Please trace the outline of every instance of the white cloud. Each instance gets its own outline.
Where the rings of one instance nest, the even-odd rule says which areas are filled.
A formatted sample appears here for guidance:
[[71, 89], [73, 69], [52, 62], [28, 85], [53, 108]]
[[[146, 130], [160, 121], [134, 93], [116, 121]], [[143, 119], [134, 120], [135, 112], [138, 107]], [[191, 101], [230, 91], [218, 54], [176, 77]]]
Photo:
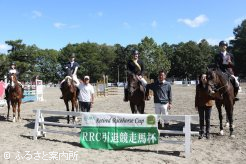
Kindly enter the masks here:
[[239, 25], [243, 22], [242, 21], [246, 19], [246, 16], [245, 16], [238, 18], [234, 20], [234, 23], [238, 25]]
[[81, 26], [77, 25], [69, 25], [68, 29], [69, 28], [74, 29], [75, 28], [79, 28]]
[[203, 24], [209, 20], [206, 16], [207, 15], [200, 15], [198, 16], [192, 20], [187, 18], [185, 19], [181, 19], [183, 18], [178, 19], [178, 23], [179, 22], [183, 23], [193, 28], [198, 27]]
[[1, 44], [0, 42], [0, 53], [7, 53], [7, 49], [8, 51], [11, 47], [10, 46], [6, 44]]
[[58, 22], [56, 22], [52, 25], [56, 28], [61, 29], [67, 26], [66, 25], [66, 24]]
[[151, 24], [152, 27], [155, 28], [157, 27], [157, 23], [156, 20], [153, 20]]
[[97, 12], [97, 16], [102, 17], [103, 16], [103, 12]]
[[32, 18], [34, 19], [40, 17], [42, 17], [42, 13], [39, 11], [36, 10], [32, 11]]
[[226, 38], [225, 37], [225, 41], [229, 42], [230, 40], [234, 40], [236, 38], [234, 36], [230, 36]]
[[123, 22], [123, 27], [129, 29], [131, 27], [128, 22]]

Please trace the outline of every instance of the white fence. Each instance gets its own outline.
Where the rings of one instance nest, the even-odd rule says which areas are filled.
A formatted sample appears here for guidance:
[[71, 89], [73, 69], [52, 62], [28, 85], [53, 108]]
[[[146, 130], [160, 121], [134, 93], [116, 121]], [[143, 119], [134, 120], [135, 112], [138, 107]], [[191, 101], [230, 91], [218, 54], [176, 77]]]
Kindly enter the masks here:
[[[52, 133], [69, 135], [76, 136], [80, 136], [80, 132], [62, 131], [46, 129], [45, 125], [53, 126], [70, 127], [77, 128], [81, 128], [82, 124], [67, 124], [52, 122], [44, 121], [44, 115], [42, 114], [59, 115], [68, 115], [77, 117], [82, 118], [82, 116], [83, 112], [72, 112], [44, 110], [33, 110], [36, 116], [35, 121], [35, 125], [33, 133], [33, 139], [37, 141], [37, 138], [41, 136], [46, 137], [46, 133]], [[159, 141], [159, 143], [163, 143], [163, 142], [167, 143], [180, 144], [184, 144], [185, 148], [185, 158], [190, 157], [191, 151], [191, 135], [194, 134], [198, 134], [198, 132], [191, 131], [191, 123], [195, 121], [196, 122], [198, 122], [198, 116], [196, 115], [170, 115], [166, 116], [159, 116], [159, 119], [170, 121], [180, 121], [185, 123], [185, 125], [183, 129], [183, 131], [169, 130], [159, 130], [159, 133], [172, 134], [183, 134], [185, 135], [185, 139], [182, 143], [182, 141], [170, 141], [172, 140]]]
[[180, 144], [184, 144], [185, 153], [185, 157], [190, 157], [191, 151], [191, 135], [197, 135], [200, 133], [197, 131], [191, 131], [191, 123], [197, 123], [199, 122], [199, 118], [198, 115], [171, 115], [165, 116], [163, 115], [159, 115], [159, 119], [161, 120], [170, 121], [175, 121], [184, 122], [185, 124], [182, 131], [174, 130], [159, 130], [159, 133], [162, 134], [184, 134], [185, 136], [185, 140], [183, 141], [164, 140], [159, 141], [159, 143], [163, 143]]

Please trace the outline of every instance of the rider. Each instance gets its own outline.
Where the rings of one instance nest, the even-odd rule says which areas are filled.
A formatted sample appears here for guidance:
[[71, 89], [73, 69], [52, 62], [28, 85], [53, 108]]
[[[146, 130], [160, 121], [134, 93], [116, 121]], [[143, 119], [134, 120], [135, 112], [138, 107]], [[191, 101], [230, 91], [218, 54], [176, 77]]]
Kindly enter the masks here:
[[[138, 79], [142, 84], [144, 87], [147, 83], [146, 80], [142, 77], [144, 72], [144, 65], [142, 61], [142, 60], [139, 59], [139, 52], [137, 50], [133, 50], [132, 53], [132, 59], [128, 61], [127, 66], [127, 71], [131, 73], [134, 73], [137, 77]], [[128, 100], [129, 81], [128, 83], [124, 90], [124, 101], [127, 102]]]
[[215, 56], [215, 61], [217, 69], [218, 68], [223, 72], [231, 76], [233, 82], [232, 82], [234, 89], [235, 100], [240, 100], [236, 97], [239, 89], [239, 83], [237, 79], [234, 75], [233, 69], [234, 65], [234, 57], [232, 53], [227, 52], [228, 43], [225, 41], [220, 41], [219, 43], [220, 53]]
[[[15, 62], [12, 62], [8, 71], [8, 75], [7, 78], [8, 76], [8, 80], [10, 76], [14, 74], [15, 74], [17, 78], [19, 74], [19, 72], [16, 68], [16, 66]], [[6, 86], [5, 93], [5, 99], [7, 99], [9, 90], [9, 81]], [[24, 88], [22, 84], [17, 79], [18, 84], [21, 86], [22, 90], [22, 94], [24, 94]], [[24, 97], [24, 95], [21, 96]]]
[[[72, 78], [76, 83], [76, 85], [80, 85], [78, 84], [80, 83], [77, 77], [77, 72], [79, 65], [75, 60], [75, 55], [76, 54], [72, 53], [69, 60], [71, 60], [65, 64], [66, 74], [66, 78], [67, 76], [72, 77]], [[60, 89], [62, 89], [62, 85], [65, 80], [66, 79], [63, 79], [60, 84]], [[61, 96], [60, 99], [63, 99], [63, 96]]]

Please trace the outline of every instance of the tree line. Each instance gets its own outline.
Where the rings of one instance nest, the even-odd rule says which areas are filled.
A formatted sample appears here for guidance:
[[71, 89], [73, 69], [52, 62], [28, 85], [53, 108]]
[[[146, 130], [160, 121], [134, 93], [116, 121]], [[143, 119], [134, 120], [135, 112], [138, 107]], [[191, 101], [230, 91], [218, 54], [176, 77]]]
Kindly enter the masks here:
[[[64, 78], [64, 64], [68, 62], [69, 56], [74, 52], [76, 56], [76, 60], [80, 65], [78, 72], [78, 77], [81, 78], [85, 75], [91, 75], [91, 82], [95, 82], [107, 74], [110, 82], [125, 81], [126, 75], [126, 66], [127, 62], [131, 57], [132, 50], [137, 49], [140, 53], [140, 59], [142, 59], [145, 64], [145, 73], [147, 77], [155, 79], [159, 70], [163, 69], [168, 72], [168, 77], [178, 79], [188, 78], [189, 79], [196, 79], [198, 75], [205, 72], [207, 67], [213, 63], [214, 57], [219, 51], [217, 45], [212, 46], [204, 39], [197, 43], [193, 41], [183, 42], [176, 44], [171, 44], [165, 43], [158, 45], [153, 38], [145, 37], [137, 44], [130, 44], [125, 47], [119, 44], [111, 45], [93, 43], [91, 42], [86, 42], [73, 44], [69, 44], [60, 50], [48, 49], [41, 49], [34, 45], [27, 45], [22, 42], [22, 40], [11, 40], [4, 42], [11, 47], [6, 54], [0, 54], [0, 78], [3, 78], [7, 71], [11, 62], [15, 62], [20, 73], [19, 78], [20, 81], [29, 81], [37, 77], [47, 83], [50, 82], [57, 83]], [[235, 72], [242, 78], [246, 78], [246, 67], [244, 66], [246, 62], [246, 19], [242, 23], [233, 29], [234, 39], [230, 41], [229, 51], [233, 53], [235, 57]]]

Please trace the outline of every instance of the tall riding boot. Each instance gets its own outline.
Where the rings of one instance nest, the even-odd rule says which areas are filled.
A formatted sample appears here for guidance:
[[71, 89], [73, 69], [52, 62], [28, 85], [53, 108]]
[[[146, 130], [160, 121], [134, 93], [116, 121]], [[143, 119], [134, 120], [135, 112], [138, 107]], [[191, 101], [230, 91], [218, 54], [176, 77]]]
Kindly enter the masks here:
[[239, 99], [237, 96], [239, 89], [239, 87], [234, 87], [234, 97], [235, 95], [234, 101], [238, 101]]
[[128, 94], [129, 92], [127, 88], [125, 88], [124, 91], [124, 101], [127, 102], [128, 100]]
[[22, 86], [22, 98], [26, 97], [24, 95], [24, 88]]
[[7, 101], [8, 97], [8, 88], [6, 88], [5, 91], [5, 95], [4, 99], [6, 99]]
[[76, 93], [76, 97], [78, 98], [80, 90], [78, 89], [80, 88], [77, 88]]
[[[59, 99], [63, 99], [63, 95], [59, 97], [61, 98]], [[61, 92], [62, 92], [62, 88], [60, 87]]]

